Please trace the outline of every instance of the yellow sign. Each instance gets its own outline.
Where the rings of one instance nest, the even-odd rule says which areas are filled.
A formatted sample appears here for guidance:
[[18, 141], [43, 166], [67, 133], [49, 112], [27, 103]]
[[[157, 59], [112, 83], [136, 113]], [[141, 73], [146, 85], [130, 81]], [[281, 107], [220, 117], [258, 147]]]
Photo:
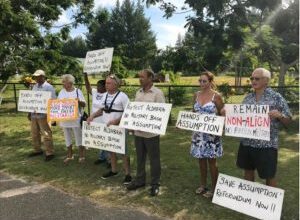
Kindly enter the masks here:
[[47, 120], [50, 121], [67, 121], [74, 120], [78, 119], [79, 115], [78, 114], [78, 101], [75, 99], [50, 99], [48, 100], [47, 111]]

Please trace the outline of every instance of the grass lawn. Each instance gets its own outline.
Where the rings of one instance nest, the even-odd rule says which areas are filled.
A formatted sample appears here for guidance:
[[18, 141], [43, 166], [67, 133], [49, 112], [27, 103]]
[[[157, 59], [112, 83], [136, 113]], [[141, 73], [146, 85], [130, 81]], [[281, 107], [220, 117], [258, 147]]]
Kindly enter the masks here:
[[[161, 188], [161, 195], [154, 198], [148, 197], [148, 188], [143, 189], [136, 192], [127, 192], [121, 183], [124, 177], [123, 173], [112, 180], [101, 180], [99, 176], [108, 170], [103, 165], [94, 165], [98, 152], [95, 148], [88, 150], [86, 163], [81, 165], [75, 160], [66, 167], [63, 163], [63, 159], [66, 153], [62, 131], [60, 127], [53, 127], [56, 159], [48, 163], [44, 162], [42, 157], [29, 159], [26, 155], [32, 151], [29, 124], [26, 118], [26, 113], [13, 113], [14, 103], [2, 103], [0, 110], [0, 170], [5, 172], [24, 177], [30, 180], [47, 183], [73, 194], [85, 196], [108, 206], [125, 206], [147, 211], [151, 213], [176, 219], [253, 219], [244, 215], [228, 209], [212, 204], [211, 201], [194, 193], [199, 183], [199, 173], [197, 161], [189, 155], [191, 132], [179, 130], [172, 126], [168, 127], [167, 134], [161, 138], [161, 157], [162, 165]], [[299, 219], [299, 176], [298, 125], [298, 116], [294, 120], [288, 130], [280, 130], [280, 147], [277, 176], [278, 182], [278, 187], [285, 190], [285, 195], [282, 214], [282, 219]], [[223, 140], [224, 148], [224, 156], [218, 162], [220, 172], [226, 174], [242, 178], [242, 171], [236, 168], [235, 163], [238, 145], [238, 139], [225, 136]], [[130, 137], [130, 154], [132, 166], [132, 174], [135, 175], [136, 161], [132, 137]], [[180, 108], [175, 108], [172, 113], [174, 118]], [[119, 168], [121, 169], [122, 163], [120, 159]], [[146, 171], [149, 175], [149, 165]]]

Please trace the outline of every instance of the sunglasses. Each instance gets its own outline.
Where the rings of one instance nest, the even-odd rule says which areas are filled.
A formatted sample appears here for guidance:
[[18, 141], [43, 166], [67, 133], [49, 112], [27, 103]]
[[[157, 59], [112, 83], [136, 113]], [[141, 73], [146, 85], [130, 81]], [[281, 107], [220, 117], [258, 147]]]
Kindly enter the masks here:
[[198, 79], [199, 83], [207, 83], [209, 81], [207, 80], [203, 80], [199, 79], [199, 81]]
[[250, 77], [250, 80], [253, 81], [258, 81], [263, 77]]

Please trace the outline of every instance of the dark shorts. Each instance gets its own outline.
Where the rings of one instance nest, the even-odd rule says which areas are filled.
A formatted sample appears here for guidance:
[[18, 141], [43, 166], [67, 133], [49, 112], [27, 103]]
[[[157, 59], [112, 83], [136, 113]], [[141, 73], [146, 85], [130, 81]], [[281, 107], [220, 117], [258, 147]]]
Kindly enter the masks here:
[[265, 179], [269, 179], [275, 177], [277, 165], [277, 159], [278, 153], [277, 149], [273, 148], [254, 148], [249, 146], [245, 146], [241, 143], [239, 147], [237, 159], [236, 163], [238, 167], [247, 170], [254, 170], [256, 169], [260, 178]]

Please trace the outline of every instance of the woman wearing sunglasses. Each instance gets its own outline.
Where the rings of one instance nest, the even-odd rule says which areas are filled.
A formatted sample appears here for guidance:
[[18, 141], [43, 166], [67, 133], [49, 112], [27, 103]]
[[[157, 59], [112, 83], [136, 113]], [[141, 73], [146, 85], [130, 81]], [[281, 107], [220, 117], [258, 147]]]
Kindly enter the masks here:
[[[200, 187], [196, 189], [196, 194], [203, 195], [204, 197], [211, 198], [217, 181], [218, 173], [217, 163], [216, 159], [224, 154], [222, 148], [221, 137], [201, 132], [194, 132], [192, 137], [191, 152], [192, 156], [198, 159], [200, 171]], [[200, 87], [200, 91], [196, 92], [194, 96], [194, 104], [193, 108], [194, 112], [201, 114], [210, 114], [214, 115], [218, 114], [223, 107], [223, 102], [221, 97], [215, 90], [214, 75], [209, 71], [201, 73], [199, 80]], [[207, 187], [207, 167], [209, 167], [211, 178], [211, 191]]]

